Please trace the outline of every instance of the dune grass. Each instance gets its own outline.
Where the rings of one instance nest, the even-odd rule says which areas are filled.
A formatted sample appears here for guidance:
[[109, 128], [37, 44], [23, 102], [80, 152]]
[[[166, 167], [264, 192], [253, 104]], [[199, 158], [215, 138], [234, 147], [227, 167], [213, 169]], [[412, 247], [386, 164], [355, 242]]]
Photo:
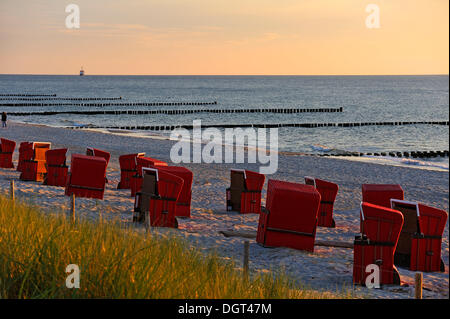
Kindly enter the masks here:
[[[257, 275], [246, 281], [232, 262], [225, 262], [212, 253], [206, 256], [177, 238], [164, 238], [142, 234], [114, 223], [80, 221], [73, 225], [64, 213], [44, 214], [39, 208], [21, 203], [14, 203], [0, 194], [0, 298], [194, 298], [344, 298], [349, 296], [344, 293], [334, 294], [295, 287], [285, 275], [274, 276], [270, 274]], [[77, 264], [80, 270], [80, 288], [66, 288], [66, 277], [69, 275], [65, 272], [67, 264]]]

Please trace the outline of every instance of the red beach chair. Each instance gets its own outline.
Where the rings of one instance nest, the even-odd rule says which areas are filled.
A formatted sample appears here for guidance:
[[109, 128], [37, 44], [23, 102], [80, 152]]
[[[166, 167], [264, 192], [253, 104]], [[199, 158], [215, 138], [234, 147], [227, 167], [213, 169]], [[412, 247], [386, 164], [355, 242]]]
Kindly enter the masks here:
[[46, 172], [47, 174], [45, 153], [51, 148], [51, 143], [45, 142], [32, 142], [30, 149], [28, 145], [23, 151], [23, 161], [21, 166], [21, 170], [20, 179], [26, 181], [37, 181], [42, 182], [44, 179]]
[[316, 232], [318, 210], [320, 205], [320, 194], [314, 187], [307, 185], [273, 180], [269, 180], [267, 193], [266, 208], [263, 208], [260, 215], [256, 241], [264, 247], [286, 247], [313, 252]]
[[176, 203], [176, 207], [175, 216], [180, 217], [190, 217], [191, 196], [192, 192], [193, 173], [188, 169], [184, 167], [176, 166], [159, 166], [157, 171], [165, 171], [169, 173], [179, 177], [183, 179], [183, 185], [178, 199]]
[[0, 151], [0, 168], [14, 168], [14, 164], [13, 163], [12, 158], [16, 144], [16, 142], [14, 141], [3, 138], [1, 138]]
[[175, 214], [176, 208], [176, 204], [181, 192], [183, 184], [183, 179], [164, 170], [160, 170], [156, 168], [143, 168], [143, 184], [142, 190], [136, 194], [135, 201], [135, 212], [138, 214], [133, 217], [133, 221], [143, 221], [147, 219], [147, 221], [151, 227], [170, 227], [177, 228], [178, 226]]
[[420, 203], [404, 201], [392, 199], [391, 204], [392, 208], [401, 212], [404, 217], [404, 223], [395, 254], [395, 264], [400, 266], [409, 267], [412, 271], [435, 272], [440, 271], [445, 272], [445, 265], [441, 257], [441, 253], [442, 237], [448, 216], [446, 211], [428, 206]]
[[333, 218], [333, 210], [334, 204], [339, 188], [337, 184], [327, 181], [311, 177], [305, 177], [305, 184], [314, 186], [321, 196], [320, 208], [318, 218], [318, 226], [328, 227], [335, 228], [335, 222]]
[[230, 174], [231, 186], [226, 190], [227, 202], [227, 211], [239, 211], [241, 214], [254, 213], [260, 214], [261, 210], [261, 193], [265, 180], [265, 176], [262, 174], [247, 170], [232, 169]]
[[47, 169], [47, 173], [44, 182], [45, 185], [65, 187], [67, 182], [68, 167], [66, 164], [66, 158], [67, 148], [59, 149], [49, 150], [45, 153]]
[[121, 172], [121, 179], [117, 187], [117, 189], [130, 189], [132, 176], [136, 174], [137, 172], [137, 167], [136, 158], [145, 156], [145, 153], [136, 153], [134, 154], [129, 154], [120, 156], [119, 159], [120, 166]]
[[361, 235], [355, 237], [354, 246], [353, 281], [356, 284], [365, 285], [366, 277], [371, 273], [366, 271], [367, 265], [374, 264], [378, 265], [380, 269], [380, 284], [400, 284], [400, 276], [394, 265], [394, 254], [403, 223], [403, 215], [398, 211], [368, 203], [362, 202], [360, 211], [362, 230]]
[[72, 154], [70, 172], [68, 176], [68, 181], [66, 186], [65, 193], [68, 197], [75, 193], [75, 197], [81, 197], [103, 199], [105, 187], [105, 182], [107, 162], [103, 157], [89, 156], [78, 154]]
[[21, 172], [23, 168], [23, 163], [27, 160], [31, 160], [33, 156], [34, 152], [33, 151], [33, 143], [31, 142], [21, 142], [19, 148], [19, 157], [18, 164], [16, 170]]
[[136, 160], [136, 167], [137, 171], [135, 175], [132, 176], [130, 188], [131, 192], [131, 197], [135, 197], [136, 193], [137, 192], [141, 190], [142, 181], [143, 177], [142, 172], [142, 168], [158, 167], [163, 166], [168, 166], [167, 163], [153, 158], [147, 157], [137, 157]]

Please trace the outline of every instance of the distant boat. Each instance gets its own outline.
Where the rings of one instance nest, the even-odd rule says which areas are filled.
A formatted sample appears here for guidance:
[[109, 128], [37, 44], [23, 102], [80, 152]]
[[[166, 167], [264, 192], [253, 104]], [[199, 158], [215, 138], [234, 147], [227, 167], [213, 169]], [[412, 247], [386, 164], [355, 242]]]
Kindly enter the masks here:
[[81, 68], [79, 76], [80, 74], [80, 76], [84, 76], [84, 71], [82, 66]]

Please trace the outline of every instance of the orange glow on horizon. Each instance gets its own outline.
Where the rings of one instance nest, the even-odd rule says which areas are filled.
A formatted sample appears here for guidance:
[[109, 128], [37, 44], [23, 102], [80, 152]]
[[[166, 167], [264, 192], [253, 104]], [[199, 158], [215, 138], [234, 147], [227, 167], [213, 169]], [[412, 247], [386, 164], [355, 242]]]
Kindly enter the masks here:
[[[65, 28], [66, 2], [46, 0], [36, 3], [23, 0], [3, 0], [0, 4], [0, 74], [78, 74], [80, 67], [84, 67], [87, 75], [97, 74], [176, 75], [366, 75], [411, 74], [449, 74], [449, 2], [445, 0], [369, 0], [285, 0], [281, 1], [263, 0], [228, 1], [174, 0], [157, 1], [147, 0], [90, 1], [86, 0], [72, 1], [81, 8], [81, 29], [69, 29]], [[380, 29], [368, 29], [365, 24], [368, 14], [365, 9], [370, 2], [380, 7]]]

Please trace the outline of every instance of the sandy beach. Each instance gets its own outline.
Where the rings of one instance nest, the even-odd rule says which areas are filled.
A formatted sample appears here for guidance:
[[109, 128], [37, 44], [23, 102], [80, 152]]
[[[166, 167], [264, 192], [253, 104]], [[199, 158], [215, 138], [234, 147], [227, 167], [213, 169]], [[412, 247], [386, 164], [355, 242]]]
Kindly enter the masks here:
[[[313, 176], [336, 182], [340, 187], [335, 206], [334, 216], [337, 227], [333, 229], [318, 227], [316, 240], [331, 240], [350, 242], [359, 229], [359, 206], [361, 199], [361, 183], [399, 183], [405, 191], [405, 199], [424, 203], [448, 211], [449, 173], [444, 172], [393, 166], [331, 158], [280, 154], [278, 172], [266, 178], [266, 184], [263, 190], [263, 202], [268, 178], [303, 183], [303, 176]], [[134, 199], [130, 197], [130, 190], [116, 190], [120, 177], [118, 157], [123, 154], [143, 152], [150, 156], [170, 163], [170, 149], [174, 142], [162, 139], [137, 137], [129, 134], [108, 134], [85, 130], [75, 130], [10, 122], [7, 129], [2, 129], [0, 136], [18, 142], [13, 159], [17, 166], [19, 142], [24, 141], [47, 141], [52, 143], [52, 148], [67, 147], [69, 151], [67, 158], [70, 162], [70, 153], [84, 153], [87, 146], [106, 150], [112, 154], [107, 173], [109, 181], [103, 202], [90, 199], [77, 199], [77, 214], [90, 219], [120, 220], [134, 227], [139, 233], [144, 231], [143, 225], [131, 223]], [[187, 241], [205, 251], [215, 251], [225, 259], [233, 258], [240, 268], [242, 264], [244, 238], [234, 237], [228, 238], [219, 233], [223, 230], [246, 231], [257, 231], [258, 215], [243, 215], [225, 210], [225, 189], [229, 186], [230, 168], [243, 168], [258, 171], [258, 164], [183, 164], [194, 172], [191, 214], [191, 219], [178, 219], [180, 229], [152, 229], [161, 234], [174, 234], [185, 237]], [[283, 269], [296, 280], [315, 289], [334, 291], [344, 288], [353, 289], [356, 296], [375, 298], [413, 298], [414, 272], [399, 267], [403, 286], [385, 286], [380, 289], [369, 289], [362, 287], [352, 287], [353, 249], [322, 247], [317, 247], [313, 254], [286, 248], [264, 248], [258, 245], [254, 239], [250, 239], [250, 273]], [[17, 170], [0, 169], [0, 188], [3, 193], [8, 192], [11, 178], [15, 180], [17, 198], [36, 204], [46, 209], [67, 211], [70, 199], [65, 196], [63, 188], [42, 185], [41, 183], [20, 181]], [[449, 298], [449, 238], [447, 221], [442, 244], [442, 254], [446, 267], [445, 273], [424, 273], [424, 298]]]

